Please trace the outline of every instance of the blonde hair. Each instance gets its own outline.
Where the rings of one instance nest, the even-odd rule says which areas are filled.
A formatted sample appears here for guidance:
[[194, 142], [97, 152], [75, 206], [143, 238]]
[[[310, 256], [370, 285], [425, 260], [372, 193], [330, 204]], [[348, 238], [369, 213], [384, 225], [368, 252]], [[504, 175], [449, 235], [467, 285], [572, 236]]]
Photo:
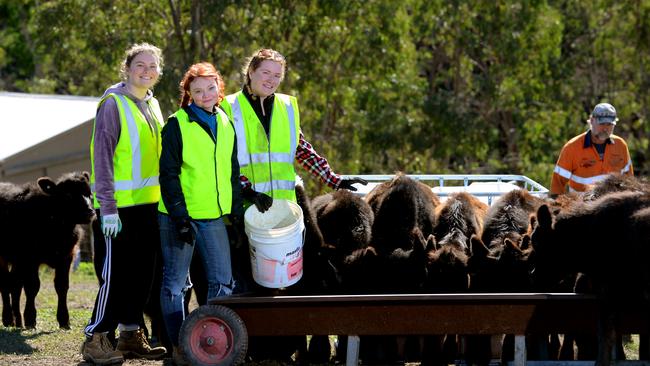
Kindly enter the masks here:
[[144, 43], [133, 44], [130, 48], [126, 50], [120, 68], [120, 76], [123, 81], [126, 81], [128, 78], [128, 70], [134, 58], [139, 54], [145, 52], [149, 53], [154, 56], [157, 60], [158, 66], [158, 72], [161, 77], [162, 75], [162, 70], [164, 63], [162, 52], [159, 48], [148, 43], [144, 42]]
[[268, 60], [277, 62], [281, 64], [282, 68], [282, 80], [285, 74], [286, 68], [286, 60], [284, 56], [277, 51], [269, 48], [262, 48], [257, 51], [251, 56], [246, 59], [246, 63], [241, 72], [242, 72], [246, 85], [250, 85], [250, 81], [249, 72], [253, 72], [258, 69], [262, 62]]

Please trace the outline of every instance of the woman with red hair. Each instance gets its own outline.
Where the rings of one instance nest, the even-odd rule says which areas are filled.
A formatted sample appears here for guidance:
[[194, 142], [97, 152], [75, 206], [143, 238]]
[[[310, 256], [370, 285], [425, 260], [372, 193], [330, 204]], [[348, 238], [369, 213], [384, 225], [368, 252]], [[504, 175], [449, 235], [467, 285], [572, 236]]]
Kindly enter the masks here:
[[242, 222], [243, 211], [235, 135], [234, 129], [226, 114], [218, 106], [224, 97], [224, 84], [220, 75], [211, 63], [198, 63], [189, 67], [180, 84], [180, 109], [170, 116], [162, 131], [162, 151], [160, 159], [160, 182], [162, 199], [158, 206], [163, 262], [163, 272], [160, 299], [164, 322], [174, 348], [174, 359], [177, 364], [184, 364], [183, 351], [179, 349], [178, 341], [180, 327], [185, 317], [183, 302], [185, 293], [191, 286], [189, 268], [195, 247], [203, 263], [208, 283], [208, 298], [231, 295], [234, 285], [230, 257], [230, 246], [223, 218], [228, 214], [231, 221], [238, 223]]

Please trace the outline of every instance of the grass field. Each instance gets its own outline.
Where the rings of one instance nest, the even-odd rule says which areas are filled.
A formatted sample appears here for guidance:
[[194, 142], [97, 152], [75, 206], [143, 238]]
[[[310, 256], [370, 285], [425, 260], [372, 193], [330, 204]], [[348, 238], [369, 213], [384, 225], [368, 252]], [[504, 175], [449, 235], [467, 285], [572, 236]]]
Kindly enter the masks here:
[[[37, 327], [33, 329], [27, 329], [7, 328], [0, 326], [0, 365], [42, 366], [85, 365], [80, 354], [80, 349], [83, 339], [83, 329], [91, 315], [95, 297], [97, 292], [97, 283], [92, 263], [82, 263], [78, 269], [71, 273], [68, 303], [70, 314], [71, 330], [60, 330], [56, 318], [56, 307], [57, 299], [53, 286], [53, 271], [46, 267], [42, 267], [40, 272], [41, 288], [36, 300], [38, 313], [37, 320]], [[172, 366], [171, 360], [153, 361], [128, 360], [122, 365], [129, 366], [150, 366], [157, 365]], [[626, 346], [626, 355], [628, 359], [638, 359], [638, 336], [633, 336]], [[276, 363], [262, 363], [266, 366], [278, 365]]]
[[[80, 348], [84, 338], [83, 329], [90, 317], [98, 287], [92, 263], [82, 263], [77, 270], [71, 273], [70, 282], [70, 290], [68, 296], [68, 305], [70, 316], [71, 330], [65, 330], [59, 329], [56, 319], [56, 310], [57, 298], [53, 286], [53, 271], [45, 266], [40, 269], [41, 289], [36, 299], [37, 314], [37, 327], [33, 329], [24, 329], [0, 327], [0, 365], [44, 365], [48, 366], [61, 365], [84, 365], [80, 352]], [[123, 365], [171, 365], [171, 361], [143, 361], [129, 360]]]

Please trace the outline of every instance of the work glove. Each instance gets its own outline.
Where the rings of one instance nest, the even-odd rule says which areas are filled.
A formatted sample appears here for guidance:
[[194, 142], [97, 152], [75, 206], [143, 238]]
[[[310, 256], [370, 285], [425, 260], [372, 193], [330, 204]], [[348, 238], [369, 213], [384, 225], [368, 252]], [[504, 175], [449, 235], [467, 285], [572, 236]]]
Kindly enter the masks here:
[[266, 212], [273, 204], [273, 198], [267, 194], [254, 191], [251, 189], [246, 194], [247, 199], [254, 203], [258, 210], [262, 213]]
[[116, 212], [115, 214], [101, 215], [101, 228], [104, 235], [108, 237], [115, 238], [122, 229], [122, 224], [118, 214]]
[[345, 189], [351, 191], [357, 191], [357, 188], [353, 186], [353, 184], [358, 183], [363, 185], [367, 185], [367, 181], [361, 178], [357, 177], [351, 177], [353, 178], [348, 178], [342, 179], [340, 183], [339, 184], [338, 189]]
[[179, 240], [189, 245], [194, 245], [195, 237], [195, 233], [194, 229], [191, 224], [191, 219], [188, 217], [183, 217], [179, 218], [175, 218], [173, 219], [175, 226], [177, 236]]

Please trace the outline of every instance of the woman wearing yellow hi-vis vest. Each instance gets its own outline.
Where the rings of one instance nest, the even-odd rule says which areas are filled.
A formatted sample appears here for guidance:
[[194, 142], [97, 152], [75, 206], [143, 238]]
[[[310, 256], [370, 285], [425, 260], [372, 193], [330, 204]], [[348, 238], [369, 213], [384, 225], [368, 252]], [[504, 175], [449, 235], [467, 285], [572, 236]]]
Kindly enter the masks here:
[[185, 317], [184, 308], [185, 293], [191, 286], [189, 270], [195, 248], [202, 262], [206, 278], [197, 281], [207, 282], [207, 299], [230, 295], [234, 287], [230, 254], [230, 244], [223, 218], [227, 215], [237, 228], [241, 226], [243, 210], [234, 128], [227, 116], [218, 106], [224, 95], [224, 83], [219, 73], [212, 64], [203, 62], [190, 66], [180, 84], [181, 94], [180, 109], [170, 116], [162, 132], [162, 152], [160, 162], [160, 178], [162, 199], [159, 205], [159, 219], [163, 265], [162, 285], [160, 291], [160, 299], [163, 318], [170, 339], [173, 345], [173, 356], [176, 364], [186, 364], [183, 350], [179, 346], [179, 331]]
[[307, 171], [320, 178], [325, 184], [334, 189], [345, 189], [356, 191], [354, 183], [368, 184], [365, 180], [358, 178], [343, 179], [332, 171], [326, 159], [318, 155], [310, 143], [306, 141], [300, 128], [300, 119], [297, 99], [292, 96], [275, 93], [285, 75], [286, 63], [284, 56], [272, 49], [261, 49], [251, 56], [243, 70], [245, 84], [241, 91], [227, 96], [221, 105], [231, 118], [234, 124], [237, 136], [238, 161], [240, 165], [244, 199], [254, 204], [262, 213], [271, 206], [273, 198], [278, 198], [296, 201], [294, 160], [302, 165]]
[[[158, 162], [161, 144], [160, 131], [163, 120], [157, 100], [153, 96], [152, 89], [162, 72], [162, 54], [160, 49], [147, 43], [133, 45], [127, 50], [121, 66], [122, 81], [106, 90], [98, 106], [90, 147], [92, 173], [91, 180], [95, 206], [99, 219], [93, 225], [95, 257], [95, 268], [100, 284], [91, 319], [85, 329], [86, 339], [82, 347], [83, 360], [96, 364], [107, 364], [121, 362], [124, 357], [155, 359], [163, 357], [167, 350], [162, 347], [151, 348], [140, 325], [144, 323], [143, 312], [151, 290], [156, 259], [160, 244], [157, 222], [157, 206], [160, 196], [158, 177]], [[117, 349], [113, 349], [111, 342], [116, 328], [120, 330]]]
[[[237, 151], [241, 172], [240, 176], [244, 198], [255, 205], [260, 212], [264, 212], [270, 208], [274, 199], [287, 199], [295, 202], [296, 173], [294, 167], [294, 161], [298, 163], [309, 172], [318, 177], [331, 188], [355, 191], [354, 183], [367, 184], [365, 180], [358, 178], [343, 179], [332, 171], [326, 159], [320, 156], [305, 139], [301, 130], [298, 103], [296, 97], [283, 94], [275, 93], [285, 75], [286, 63], [284, 56], [272, 49], [260, 49], [248, 59], [242, 71], [245, 83], [241, 91], [227, 96], [221, 105], [233, 121], [237, 137]], [[251, 337], [249, 345], [252, 354], [264, 354], [270, 350], [279, 360], [294, 353], [291, 344], [299, 345], [305, 337], [297, 337], [292, 340], [282, 339], [282, 350], [276, 348], [274, 339]], [[236, 292], [245, 292], [252, 289], [251, 284], [248, 254], [235, 251], [233, 261], [238, 282]]]

